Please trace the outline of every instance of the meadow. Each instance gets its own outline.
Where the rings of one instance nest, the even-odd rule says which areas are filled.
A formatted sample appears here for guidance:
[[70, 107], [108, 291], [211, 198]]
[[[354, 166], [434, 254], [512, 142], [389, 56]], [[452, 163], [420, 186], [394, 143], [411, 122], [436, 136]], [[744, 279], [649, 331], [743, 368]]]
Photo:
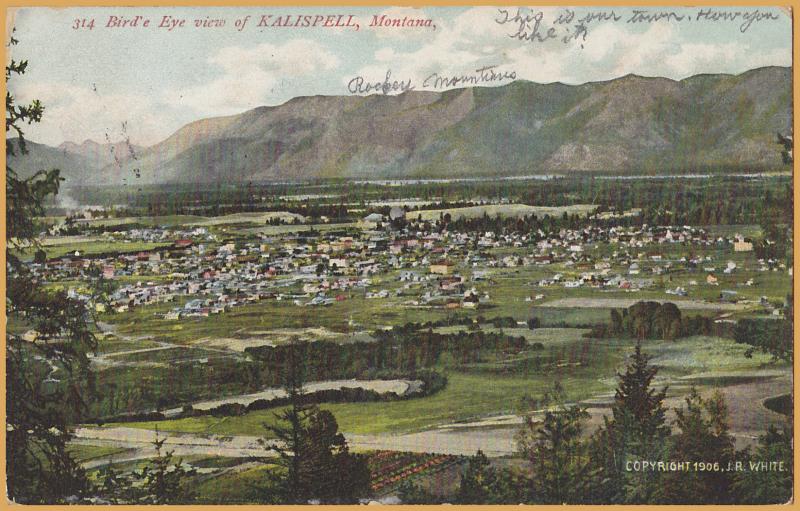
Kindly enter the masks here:
[[[542, 342], [543, 350], [532, 350], [513, 357], [494, 359], [489, 356], [479, 364], [458, 364], [444, 356], [437, 368], [448, 376], [447, 387], [435, 395], [403, 401], [362, 403], [340, 403], [322, 405], [334, 413], [343, 432], [354, 434], [395, 434], [415, 432], [449, 424], [474, 421], [487, 417], [527, 413], [533, 401], [551, 388], [554, 380], [561, 382], [570, 401], [596, 402], [608, 399], [616, 385], [615, 373], [623, 369], [626, 358], [632, 351], [633, 341], [622, 339], [586, 339], [577, 335], [580, 330], [550, 328], [531, 332], [529, 342]], [[724, 338], [696, 336], [675, 341], [647, 341], [643, 349], [653, 356], [653, 362], [659, 369], [657, 384], [669, 386], [671, 396], [684, 395], [693, 384], [703, 391], [730, 386], [760, 375], [769, 378], [790, 374], [790, 367], [784, 363], [773, 363], [768, 355], [757, 354], [750, 358], [744, 357], [746, 347]], [[269, 436], [262, 424], [274, 424], [276, 410], [263, 410], [236, 417], [219, 418], [207, 416], [172, 420], [129, 423], [125, 426], [171, 432], [228, 435]]]

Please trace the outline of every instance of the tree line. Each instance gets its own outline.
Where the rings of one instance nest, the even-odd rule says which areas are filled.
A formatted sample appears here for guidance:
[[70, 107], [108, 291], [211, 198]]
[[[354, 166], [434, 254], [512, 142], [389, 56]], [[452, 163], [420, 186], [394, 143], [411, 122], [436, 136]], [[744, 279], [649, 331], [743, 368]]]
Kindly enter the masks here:
[[[385, 373], [379, 375], [385, 378], [391, 376], [421, 381], [421, 387], [416, 391], [400, 395], [392, 392], [380, 393], [374, 390], [357, 387], [345, 387], [337, 389], [326, 389], [303, 393], [298, 399], [304, 404], [341, 403], [394, 401], [419, 398], [432, 395], [443, 389], [447, 384], [447, 376], [431, 370], [422, 370], [417, 372], [392, 375]], [[211, 416], [217, 417], [240, 416], [254, 411], [278, 408], [291, 404], [291, 396], [283, 396], [268, 399], [264, 398], [255, 400], [246, 405], [238, 402], [229, 402], [207, 409], [196, 409], [190, 404], [183, 405], [180, 412], [174, 415], [170, 415], [169, 419], [177, 419], [189, 417]], [[98, 424], [164, 420], [168, 418], [162, 411], [163, 406], [158, 410], [143, 412], [137, 412], [86, 419], [85, 422]]]
[[[418, 331], [418, 325], [411, 323], [388, 331], [375, 331], [376, 340], [371, 342], [360, 341], [344, 344], [328, 341], [302, 342], [299, 349], [305, 354], [310, 363], [306, 373], [314, 380], [323, 380], [357, 376], [366, 377], [371, 373], [392, 370], [405, 372], [434, 367], [443, 353], [448, 353], [461, 364], [479, 361], [483, 352], [518, 352], [524, 349], [527, 343], [524, 337], [514, 337], [499, 333], [489, 333], [481, 331], [465, 331], [445, 334], [436, 332], [431, 328]], [[288, 356], [288, 345], [249, 347], [245, 351], [255, 359], [263, 363], [268, 372], [279, 374]]]
[[711, 318], [701, 315], [689, 316], [682, 316], [680, 309], [674, 303], [668, 302], [640, 301], [627, 308], [623, 308], [621, 312], [616, 309], [610, 309], [610, 324], [602, 323], [593, 326], [587, 337], [598, 338], [618, 337], [640, 339], [660, 339], [671, 340], [696, 335], [709, 335], [730, 337], [731, 327], [727, 324], [715, 323]]
[[793, 355], [793, 299], [791, 293], [782, 308], [777, 310], [783, 313], [781, 317], [759, 318], [743, 318], [732, 323], [718, 323], [709, 317], [701, 315], [682, 316], [680, 309], [673, 303], [667, 302], [640, 301], [620, 312], [616, 309], [610, 310], [610, 323], [595, 324], [585, 337], [596, 338], [621, 337], [641, 340], [650, 339], [674, 340], [679, 338], [698, 335], [726, 337], [751, 347], [744, 354], [749, 358], [756, 350], [772, 356], [776, 360], [791, 362]]
[[[410, 323], [396, 327], [390, 331], [375, 331], [375, 340], [340, 343], [324, 340], [299, 343], [299, 347], [310, 362], [306, 372], [310, 381], [320, 381], [351, 378], [369, 379], [430, 378], [431, 382], [426, 391], [435, 392], [439, 388], [433, 383], [440, 381], [430, 373], [439, 363], [446, 352], [455, 363], [466, 364], [480, 361], [486, 353], [517, 353], [526, 349], [533, 349], [522, 336], [510, 336], [503, 333], [472, 330], [449, 333], [438, 333], [434, 330], [439, 324], [474, 324], [470, 317], [454, 317], [435, 323]], [[201, 399], [252, 392], [280, 385], [289, 347], [285, 345], [250, 347], [244, 349], [250, 360], [211, 359], [207, 364], [177, 363], [167, 368], [151, 367], [105, 369], [92, 375], [103, 387], [103, 393], [93, 393], [80, 414], [72, 416], [72, 420], [108, 421], [141, 415], [151, 408], [153, 417], [165, 409]], [[514, 318], [493, 318], [487, 321], [500, 326], [516, 326]], [[367, 393], [357, 400], [372, 399]], [[340, 399], [341, 392], [332, 397]]]

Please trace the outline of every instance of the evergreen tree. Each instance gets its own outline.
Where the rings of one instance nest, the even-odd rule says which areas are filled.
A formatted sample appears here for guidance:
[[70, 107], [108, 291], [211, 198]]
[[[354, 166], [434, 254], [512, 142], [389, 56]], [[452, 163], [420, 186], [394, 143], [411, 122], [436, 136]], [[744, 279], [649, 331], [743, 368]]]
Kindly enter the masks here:
[[529, 479], [530, 483], [528, 499], [532, 503], [551, 504], [574, 504], [590, 502], [595, 491], [594, 485], [596, 473], [590, 462], [587, 442], [581, 438], [585, 422], [589, 417], [588, 411], [577, 405], [565, 406], [562, 387], [556, 383], [552, 392], [545, 395], [543, 402], [557, 404], [545, 411], [544, 418], [539, 422], [528, 416], [518, 435], [517, 440], [522, 454], [530, 463], [531, 470]]
[[360, 498], [368, 495], [370, 486], [370, 475], [366, 462], [363, 457], [350, 453], [345, 438], [338, 430], [337, 421], [331, 412], [315, 408], [311, 414], [305, 436], [308, 443], [306, 447], [307, 458], [303, 460], [301, 468], [313, 482], [311, 492], [313, 498], [327, 504], [357, 504]]
[[601, 473], [604, 480], [602, 500], [621, 503], [651, 503], [659, 484], [657, 474], [652, 472], [626, 472], [626, 465], [629, 460], [663, 460], [666, 455], [666, 440], [670, 434], [670, 428], [666, 423], [664, 401], [667, 389], [656, 391], [652, 384], [658, 369], [649, 364], [650, 357], [641, 351], [641, 342], [637, 342], [634, 353], [623, 374], [618, 373], [618, 383], [612, 408], [611, 418], [604, 418], [604, 424], [593, 437], [594, 460], [601, 468]]
[[628, 423], [633, 434], [643, 439], [658, 437], [665, 437], [669, 435], [669, 428], [665, 423], [665, 416], [666, 410], [663, 405], [667, 388], [657, 391], [651, 386], [658, 371], [656, 367], [649, 364], [650, 356], [642, 352], [641, 343], [637, 342], [634, 352], [624, 374], [617, 373], [619, 381], [615, 394], [614, 405], [612, 409], [613, 421], [618, 424]]
[[135, 477], [143, 482], [141, 497], [135, 502], [141, 504], [170, 504], [183, 502], [187, 498], [185, 482], [187, 477], [194, 474], [194, 469], [187, 470], [180, 459], [173, 464], [173, 451], [161, 452], [167, 437], [160, 439], [156, 430], [156, 437], [153, 443], [157, 454], [140, 472], [134, 472]]
[[156, 450], [156, 456], [149, 460], [147, 464], [138, 471], [127, 474], [118, 473], [111, 464], [105, 469], [101, 485], [94, 489], [92, 493], [99, 495], [100, 499], [94, 499], [92, 503], [129, 504], [172, 504], [186, 502], [189, 498], [189, 489], [187, 485], [187, 478], [195, 473], [194, 469], [185, 469], [181, 459], [173, 463], [173, 451], [162, 452], [166, 438], [159, 438], [157, 429], [153, 444]]
[[338, 432], [338, 425], [333, 414], [307, 402], [304, 395], [305, 355], [306, 343], [300, 343], [296, 338], [291, 341], [285, 362], [283, 385], [291, 405], [275, 416], [280, 420], [280, 425], [264, 425], [273, 434], [276, 441], [262, 439], [261, 443], [279, 454], [278, 463], [285, 471], [276, 482], [279, 501], [284, 503], [303, 504], [314, 501], [328, 504], [341, 503], [357, 503], [359, 498], [367, 496], [370, 490], [370, 478], [366, 462], [362, 457], [350, 453], [343, 435]]
[[303, 390], [304, 369], [302, 361], [301, 345], [296, 337], [290, 341], [290, 348], [286, 352], [287, 356], [283, 378], [283, 386], [288, 396], [290, 403], [289, 407], [275, 415], [283, 424], [275, 426], [265, 424], [265, 428], [273, 434], [277, 441], [262, 440], [262, 444], [268, 446], [270, 450], [277, 452], [279, 459], [279, 463], [285, 470], [285, 476], [280, 480], [277, 488], [283, 502], [304, 504], [310, 500], [310, 482], [303, 475], [301, 466], [303, 459], [305, 440], [305, 431], [313, 406], [306, 404], [302, 398]]
[[737, 459], [733, 439], [729, 432], [727, 408], [722, 395], [717, 391], [709, 398], [703, 398], [694, 387], [685, 400], [686, 408], [676, 409], [676, 424], [680, 432], [675, 436], [671, 459], [692, 463], [712, 464], [704, 470], [696, 469], [668, 473], [663, 479], [661, 502], [673, 504], [729, 504], [734, 502], [732, 485], [734, 472], [724, 470]]
[[[58, 193], [60, 181], [59, 169], [41, 170], [26, 178], [21, 177], [7, 164], [6, 173], [6, 316], [26, 325], [33, 337], [26, 340], [17, 333], [6, 332], [6, 463], [8, 496], [13, 502], [31, 504], [51, 504], [77, 501], [87, 493], [89, 486], [83, 470], [71, 457], [66, 449], [70, 426], [85, 409], [85, 394], [92, 384], [87, 353], [95, 348], [96, 344], [87, 310], [81, 301], [69, 297], [65, 291], [50, 291], [43, 288], [13, 251], [39, 250], [36, 238], [43, 228], [36, 220], [44, 214], [44, 200]], [[6, 140], [6, 155], [24, 157], [27, 153], [22, 124], [39, 123], [45, 109], [37, 99], [26, 105], [17, 105], [11, 93], [6, 94], [6, 130], [17, 138]], [[12, 59], [6, 67], [6, 80], [25, 73], [27, 61], [18, 62]], [[57, 384], [47, 380], [54, 370], [58, 376]], [[12, 36], [10, 45], [18, 43]]]
[[[742, 460], [744, 470], [736, 472], [733, 486], [736, 504], [786, 504], [791, 502], [793, 495], [793, 439], [791, 423], [787, 422], [779, 429], [773, 425], [759, 439], [758, 447], [753, 455], [746, 453]], [[781, 463], [766, 470], [760, 465], [764, 463]]]
[[520, 503], [524, 501], [524, 496], [519, 493], [520, 482], [515, 480], [514, 476], [508, 469], [500, 470], [492, 467], [489, 460], [482, 451], [478, 450], [476, 454], [469, 459], [465, 470], [461, 477], [459, 489], [456, 498], [456, 503], [468, 505], [483, 504], [503, 504]]

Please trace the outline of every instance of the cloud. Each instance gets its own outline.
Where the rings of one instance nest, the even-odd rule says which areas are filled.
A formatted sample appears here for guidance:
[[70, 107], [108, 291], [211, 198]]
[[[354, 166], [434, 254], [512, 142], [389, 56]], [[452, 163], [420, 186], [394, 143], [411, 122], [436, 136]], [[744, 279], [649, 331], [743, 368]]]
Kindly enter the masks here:
[[203, 83], [168, 89], [159, 94], [138, 94], [95, 90], [91, 83], [79, 84], [74, 76], [70, 82], [34, 81], [25, 77], [15, 80], [11, 90], [21, 104], [37, 98], [45, 105], [45, 116], [42, 123], [24, 127], [26, 134], [34, 141], [55, 145], [67, 140], [80, 142], [88, 138], [99, 142], [118, 141], [129, 137], [135, 143], [148, 145], [160, 141], [187, 122], [204, 117], [234, 114], [265, 104], [274, 104], [276, 98], [290, 99], [300, 89], [294, 82], [322, 73], [333, 73], [340, 64], [339, 58], [318, 42], [296, 38], [279, 44], [262, 43], [251, 47], [231, 46], [217, 49], [206, 60], [216, 71], [215, 76]]
[[[262, 105], [273, 105], [299, 95], [346, 94], [346, 84], [357, 74], [369, 81], [382, 81], [389, 69], [396, 80], [412, 79], [419, 90], [424, 79], [434, 73], [444, 76], [470, 75], [478, 68], [493, 65], [500, 71], [515, 71], [517, 78], [545, 83], [558, 81], [573, 84], [610, 79], [630, 73], [679, 79], [698, 73], [736, 73], [766, 65], [791, 65], [791, 26], [782, 19], [778, 26], [757, 25], [742, 35], [735, 26], [709, 25], [703, 28], [687, 23], [626, 24], [592, 21], [585, 40], [534, 42], [513, 40], [514, 25], [495, 22], [501, 15], [498, 7], [477, 7], [455, 10], [393, 7], [380, 12], [390, 17], [432, 18], [437, 30], [417, 28], [379, 28], [367, 26], [378, 9], [357, 10], [362, 29], [291, 32], [299, 38], [286, 41], [287, 32], [257, 31], [241, 33], [233, 44], [223, 37], [199, 40], [187, 34], [181, 44], [189, 50], [181, 53], [173, 49], [174, 35], [155, 35], [137, 47], [120, 31], [106, 37], [103, 51], [97, 54], [97, 34], [74, 32], [66, 22], [42, 24], [38, 14], [22, 25], [25, 45], [14, 50], [34, 64], [26, 76], [12, 80], [11, 90], [23, 101], [39, 97], [46, 107], [43, 123], [25, 127], [31, 139], [56, 145], [64, 140], [118, 140], [128, 135], [136, 144], [156, 143], [189, 121], [205, 117], [234, 114]], [[533, 7], [521, 12], [542, 12], [548, 28], [562, 9]], [[56, 21], [75, 13], [48, 10]], [[51, 45], [53, 37], [71, 44]], [[579, 15], [588, 8], [576, 8]]]
[[[501, 36], [494, 22], [488, 23], [497, 12], [496, 8], [472, 8], [450, 20], [436, 19], [437, 28], [435, 32], [425, 29], [403, 29], [396, 28], [381, 30], [376, 29], [377, 32], [423, 33], [431, 40], [412, 51], [398, 51], [388, 46], [375, 49], [373, 62], [362, 67], [357, 74], [370, 81], [382, 80], [386, 76], [387, 69], [391, 69], [392, 75], [398, 79], [412, 78], [417, 85], [432, 73], [462, 73], [475, 70], [482, 65], [495, 65], [498, 60], [497, 55], [481, 50], [493, 45]], [[346, 77], [343, 82], [349, 81], [350, 77]]]
[[42, 123], [23, 126], [27, 137], [34, 141], [55, 145], [67, 140], [80, 142], [88, 138], [98, 142], [115, 142], [129, 138], [135, 143], [153, 143], [161, 139], [177, 127], [164, 122], [169, 116], [150, 98], [138, 95], [114, 93], [106, 94], [93, 90], [91, 85], [82, 86], [48, 82], [44, 83], [22, 83], [10, 90], [20, 105], [39, 98], [45, 107]]
[[672, 71], [676, 76], [685, 77], [700, 73], [709, 73], [728, 72], [729, 62], [746, 62], [749, 69], [771, 65], [791, 66], [791, 56], [788, 52], [778, 49], [767, 51], [756, 51], [749, 45], [745, 43], [711, 44], [697, 43], [682, 44], [679, 51], [664, 58], [664, 65]]
[[[469, 74], [482, 66], [497, 65], [500, 70], [515, 71], [518, 78], [545, 83], [558, 81], [572, 84], [611, 79], [631, 73], [650, 76], [664, 76], [677, 79], [704, 72], [739, 72], [765, 65], [792, 65], [789, 47], [755, 53], [746, 39], [740, 38], [731, 42], [697, 43], [697, 36], [688, 36], [676, 23], [662, 22], [633, 28], [623, 22], [594, 21], [588, 24], [586, 39], [562, 41], [560, 37], [543, 42], [521, 41], [511, 37], [519, 25], [514, 23], [499, 24], [494, 20], [516, 16], [516, 7], [505, 12], [493, 7], [474, 7], [447, 21], [441, 21], [434, 37], [416, 49], [402, 52], [385, 45], [374, 52], [374, 61], [361, 67], [358, 74], [369, 81], [382, 80], [389, 68], [396, 79], [412, 79], [417, 86], [432, 73], [454, 75]], [[543, 25], [539, 33], [545, 33], [562, 8], [533, 8], [520, 10], [523, 15], [542, 12]], [[578, 9], [576, 19], [588, 11]], [[559, 26], [559, 36], [565, 34]]]
[[208, 63], [220, 69], [221, 75], [209, 82], [171, 91], [166, 94], [166, 101], [192, 109], [201, 115], [224, 115], [236, 113], [268, 103], [275, 96], [277, 87], [287, 87], [295, 79], [317, 73], [334, 71], [340, 64], [339, 58], [318, 42], [297, 38], [278, 45], [264, 43], [248, 48], [237, 46], [221, 48], [207, 59]]

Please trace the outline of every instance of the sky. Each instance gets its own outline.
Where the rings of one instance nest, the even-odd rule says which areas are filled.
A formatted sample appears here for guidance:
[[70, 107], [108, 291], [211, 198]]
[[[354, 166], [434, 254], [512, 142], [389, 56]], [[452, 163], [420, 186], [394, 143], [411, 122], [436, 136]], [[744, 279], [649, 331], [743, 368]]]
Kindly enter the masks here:
[[[441, 7], [420, 9], [380, 7], [318, 7], [292, 8], [275, 6], [231, 8], [27, 8], [11, 12], [18, 44], [10, 48], [11, 58], [30, 61], [25, 75], [9, 81], [9, 90], [19, 102], [39, 98], [46, 107], [42, 123], [25, 127], [28, 139], [56, 146], [65, 141], [117, 142], [126, 138], [139, 145], [156, 144], [187, 123], [203, 118], [236, 114], [258, 106], [280, 104], [296, 96], [351, 94], [348, 85], [359, 75], [367, 83], [382, 82], [390, 70], [392, 80], [410, 80], [419, 91], [428, 76], [474, 76], [476, 69], [487, 66], [521, 80], [575, 84], [613, 79], [631, 73], [679, 80], [700, 73], [739, 73], [766, 65], [791, 66], [791, 20], [781, 9], [713, 6], [704, 16], [700, 8], [641, 8], [648, 13], [635, 17], [634, 8], [613, 8], [616, 20], [591, 19], [583, 23], [586, 33], [572, 39], [578, 20], [601, 11], [596, 8]], [[258, 27], [261, 16], [270, 16], [268, 23], [309, 16], [341, 15], [352, 24], [345, 27]], [[431, 19], [428, 27], [369, 27], [374, 15], [390, 18]], [[519, 40], [517, 14], [530, 20], [524, 31], [529, 34], [539, 18], [538, 36], [545, 37], [551, 27], [557, 38]], [[110, 16], [129, 19], [142, 15], [136, 27], [107, 27]], [[171, 30], [158, 26], [165, 15], [186, 22]], [[195, 20], [224, 19], [224, 27], [194, 27]], [[718, 15], [745, 11], [755, 18], [748, 26], [741, 14], [732, 21]], [[558, 17], [571, 11], [575, 17], [556, 24]], [[654, 14], [672, 11], [676, 16], [656, 18]], [[484, 85], [502, 85], [512, 80], [508, 78]], [[142, 19], [150, 19], [149, 27], [142, 26]]]

